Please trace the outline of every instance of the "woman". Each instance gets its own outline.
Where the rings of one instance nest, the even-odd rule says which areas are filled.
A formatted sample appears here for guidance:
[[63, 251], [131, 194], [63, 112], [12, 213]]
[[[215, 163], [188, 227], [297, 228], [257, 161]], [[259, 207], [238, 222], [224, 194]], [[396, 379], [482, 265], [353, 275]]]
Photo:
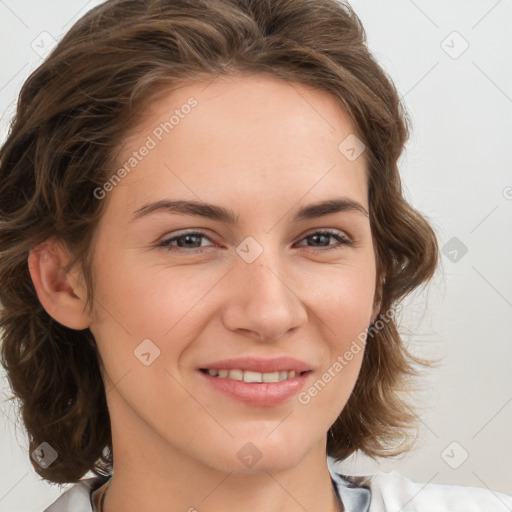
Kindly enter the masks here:
[[[81, 18], [23, 86], [13, 127], [1, 151], [0, 192], [0, 255], [2, 360], [15, 396], [23, 402], [22, 416], [31, 440], [31, 460], [37, 473], [52, 483], [76, 483], [46, 510], [53, 512], [71, 511], [301, 511], [467, 510], [477, 502], [480, 510], [508, 510], [512, 498], [478, 488], [416, 484], [395, 473], [361, 477], [340, 476], [332, 465], [358, 450], [371, 456], [390, 456], [410, 447], [413, 418], [400, 391], [422, 362], [406, 352], [393, 318], [402, 298], [432, 277], [439, 252], [433, 228], [402, 197], [397, 162], [409, 132], [395, 87], [366, 49], [364, 31], [352, 8], [332, 0], [217, 0], [161, 1], [109, 0]], [[82, 479], [91, 470], [96, 477]]]

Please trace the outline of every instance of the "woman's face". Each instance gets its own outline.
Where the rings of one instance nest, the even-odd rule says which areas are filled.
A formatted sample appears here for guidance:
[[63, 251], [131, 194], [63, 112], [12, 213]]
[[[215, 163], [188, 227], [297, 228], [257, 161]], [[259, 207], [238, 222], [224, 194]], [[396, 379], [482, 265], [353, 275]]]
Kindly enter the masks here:
[[[363, 350], [354, 350], [354, 340], [361, 347], [361, 336], [374, 317], [375, 263], [368, 211], [366, 167], [350, 118], [329, 94], [269, 78], [239, 78], [184, 86], [155, 101], [123, 148], [114, 179], [96, 194], [109, 202], [98, 228], [94, 263], [96, 292], [90, 328], [97, 341], [105, 369], [104, 376], [116, 450], [116, 437], [153, 442], [217, 470], [239, 472], [276, 471], [297, 465], [313, 448], [325, 456], [326, 433], [349, 399], [360, 368]], [[310, 207], [328, 201], [342, 201], [339, 208]], [[215, 376], [209, 376], [207, 370], [246, 370]], [[266, 380], [287, 379], [279, 382], [244, 382], [261, 378]], [[180, 201], [183, 205], [166, 208], [163, 203]], [[282, 372], [296, 368], [296, 376]], [[161, 208], [146, 206], [161, 201]]]

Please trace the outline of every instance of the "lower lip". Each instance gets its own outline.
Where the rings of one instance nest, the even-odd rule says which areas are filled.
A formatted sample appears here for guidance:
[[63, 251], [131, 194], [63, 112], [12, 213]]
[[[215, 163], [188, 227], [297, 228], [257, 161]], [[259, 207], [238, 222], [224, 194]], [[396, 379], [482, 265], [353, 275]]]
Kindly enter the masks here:
[[237, 400], [250, 405], [265, 407], [277, 405], [297, 394], [304, 385], [305, 381], [310, 375], [311, 371], [306, 372], [293, 378], [287, 379], [283, 381], [274, 383], [249, 383], [228, 378], [213, 377], [206, 373], [198, 370], [199, 374], [212, 386], [219, 391]]

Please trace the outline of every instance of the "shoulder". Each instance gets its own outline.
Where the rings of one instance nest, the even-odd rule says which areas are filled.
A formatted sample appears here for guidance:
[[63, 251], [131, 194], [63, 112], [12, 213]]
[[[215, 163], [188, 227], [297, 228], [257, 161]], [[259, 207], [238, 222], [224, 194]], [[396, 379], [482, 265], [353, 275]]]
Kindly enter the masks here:
[[42, 512], [92, 512], [92, 508], [90, 495], [92, 491], [96, 489], [104, 480], [97, 477], [91, 477], [93, 478], [84, 479], [74, 484], [65, 491], [49, 506]]
[[372, 475], [355, 477], [349, 476], [342, 477], [358, 487], [365, 487], [369, 489], [371, 494], [369, 512], [398, 511], [405, 512], [510, 512], [512, 508], [512, 496], [490, 490], [486, 488], [430, 483], [416, 483], [394, 471], [389, 473], [378, 472]]

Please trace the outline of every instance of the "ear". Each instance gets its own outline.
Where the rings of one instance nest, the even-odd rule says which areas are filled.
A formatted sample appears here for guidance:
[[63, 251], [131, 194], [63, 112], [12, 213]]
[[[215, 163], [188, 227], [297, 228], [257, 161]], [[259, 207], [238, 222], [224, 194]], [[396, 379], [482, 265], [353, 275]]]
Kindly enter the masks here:
[[55, 240], [47, 240], [31, 250], [28, 259], [28, 266], [31, 277], [40, 302], [49, 315], [63, 325], [76, 330], [86, 329], [91, 324], [91, 319], [85, 310], [85, 292], [79, 282], [82, 275], [70, 271], [66, 273], [65, 266], [69, 260], [68, 253]]

